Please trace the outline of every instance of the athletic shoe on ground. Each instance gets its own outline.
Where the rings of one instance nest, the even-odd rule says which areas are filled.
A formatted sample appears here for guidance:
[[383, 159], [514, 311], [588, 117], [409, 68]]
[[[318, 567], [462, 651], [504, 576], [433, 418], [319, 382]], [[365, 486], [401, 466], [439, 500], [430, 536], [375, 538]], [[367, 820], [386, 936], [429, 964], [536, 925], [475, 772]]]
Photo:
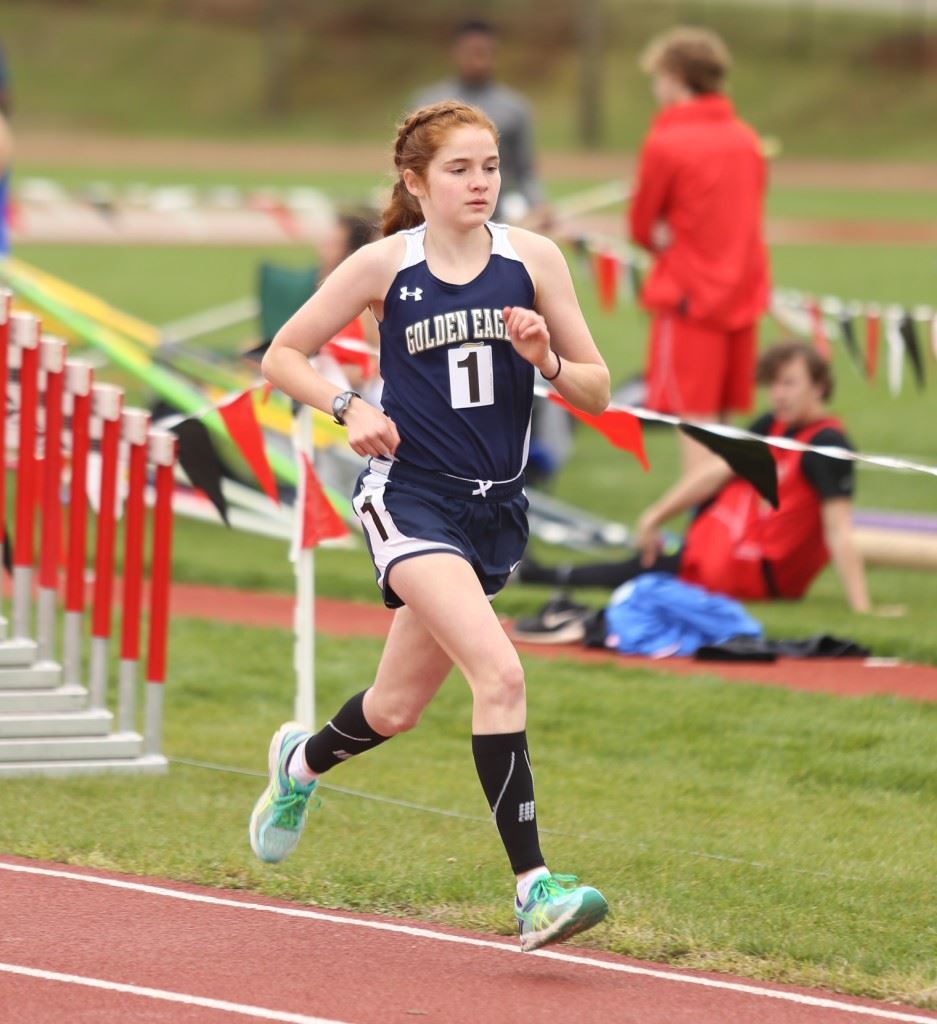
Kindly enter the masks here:
[[592, 609], [572, 602], [566, 595], [561, 593], [554, 597], [534, 616], [519, 619], [513, 624], [512, 635], [518, 639], [531, 643], [554, 644], [581, 642], [585, 636], [585, 622], [593, 613]]
[[[288, 721], [274, 734], [269, 747], [268, 762], [270, 777], [269, 784], [255, 805], [250, 819], [249, 833], [252, 850], [260, 860], [274, 864], [285, 859], [298, 843], [307, 817], [307, 805], [316, 787], [316, 780], [305, 786], [301, 785], [287, 774], [286, 767], [290, 753], [311, 734], [298, 723]], [[313, 809], [317, 809], [320, 803], [315, 797]]]
[[550, 943], [563, 941], [598, 924], [608, 913], [608, 905], [604, 897], [595, 888], [575, 885], [577, 876], [553, 874], [535, 881], [523, 906], [515, 899], [515, 909], [522, 951], [532, 951]]

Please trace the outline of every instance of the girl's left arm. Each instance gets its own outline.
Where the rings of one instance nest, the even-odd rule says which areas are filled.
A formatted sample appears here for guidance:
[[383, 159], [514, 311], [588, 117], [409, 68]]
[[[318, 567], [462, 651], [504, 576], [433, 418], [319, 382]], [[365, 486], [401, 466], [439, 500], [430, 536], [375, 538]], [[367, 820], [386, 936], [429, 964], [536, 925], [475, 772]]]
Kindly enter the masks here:
[[512, 239], [532, 274], [536, 291], [534, 311], [513, 307], [504, 312], [512, 343], [519, 354], [533, 364], [561, 395], [574, 406], [593, 415], [605, 411], [610, 399], [610, 381], [608, 369], [594, 342], [581, 310], [565, 257], [553, 241], [542, 236], [515, 229], [518, 237]]

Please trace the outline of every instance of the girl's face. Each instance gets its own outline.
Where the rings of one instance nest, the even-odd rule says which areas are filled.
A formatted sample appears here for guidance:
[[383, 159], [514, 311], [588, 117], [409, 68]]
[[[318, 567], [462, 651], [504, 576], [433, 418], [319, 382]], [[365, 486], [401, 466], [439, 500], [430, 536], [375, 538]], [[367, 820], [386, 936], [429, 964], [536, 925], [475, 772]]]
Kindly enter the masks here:
[[499, 153], [491, 132], [483, 127], [465, 125], [450, 131], [428, 166], [425, 179], [421, 179], [411, 170], [404, 171], [404, 180], [409, 191], [420, 199], [426, 219], [439, 219], [457, 227], [469, 228], [481, 225], [490, 218], [496, 205], [500, 188]]

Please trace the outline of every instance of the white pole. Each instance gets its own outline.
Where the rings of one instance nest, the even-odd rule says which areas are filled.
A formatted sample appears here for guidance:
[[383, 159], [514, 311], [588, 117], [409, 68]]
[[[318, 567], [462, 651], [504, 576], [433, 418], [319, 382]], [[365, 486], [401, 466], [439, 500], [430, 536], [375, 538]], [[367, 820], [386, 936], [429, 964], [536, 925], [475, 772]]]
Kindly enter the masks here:
[[315, 688], [314, 549], [301, 547], [305, 500], [305, 472], [302, 455], [313, 462], [314, 452], [311, 437], [311, 409], [307, 406], [301, 406], [294, 419], [294, 449], [296, 456], [299, 483], [294, 513], [294, 535], [291, 553], [296, 580], [296, 601], [294, 611], [294, 666], [296, 674], [296, 689], [294, 705], [294, 718], [312, 731], [315, 727]]

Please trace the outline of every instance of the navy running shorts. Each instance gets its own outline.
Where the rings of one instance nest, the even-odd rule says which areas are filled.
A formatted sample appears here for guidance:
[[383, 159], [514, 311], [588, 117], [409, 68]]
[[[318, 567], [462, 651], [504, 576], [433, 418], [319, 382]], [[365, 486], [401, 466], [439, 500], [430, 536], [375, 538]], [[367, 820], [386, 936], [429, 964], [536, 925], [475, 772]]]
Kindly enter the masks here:
[[470, 562], [487, 596], [495, 597], [521, 559], [528, 540], [527, 499], [523, 489], [523, 475], [510, 482], [473, 481], [422, 470], [403, 463], [373, 458], [368, 468], [359, 476], [352, 504], [362, 526], [386, 607], [397, 608], [405, 604], [388, 584], [389, 569], [399, 561], [433, 552], [451, 552]]

